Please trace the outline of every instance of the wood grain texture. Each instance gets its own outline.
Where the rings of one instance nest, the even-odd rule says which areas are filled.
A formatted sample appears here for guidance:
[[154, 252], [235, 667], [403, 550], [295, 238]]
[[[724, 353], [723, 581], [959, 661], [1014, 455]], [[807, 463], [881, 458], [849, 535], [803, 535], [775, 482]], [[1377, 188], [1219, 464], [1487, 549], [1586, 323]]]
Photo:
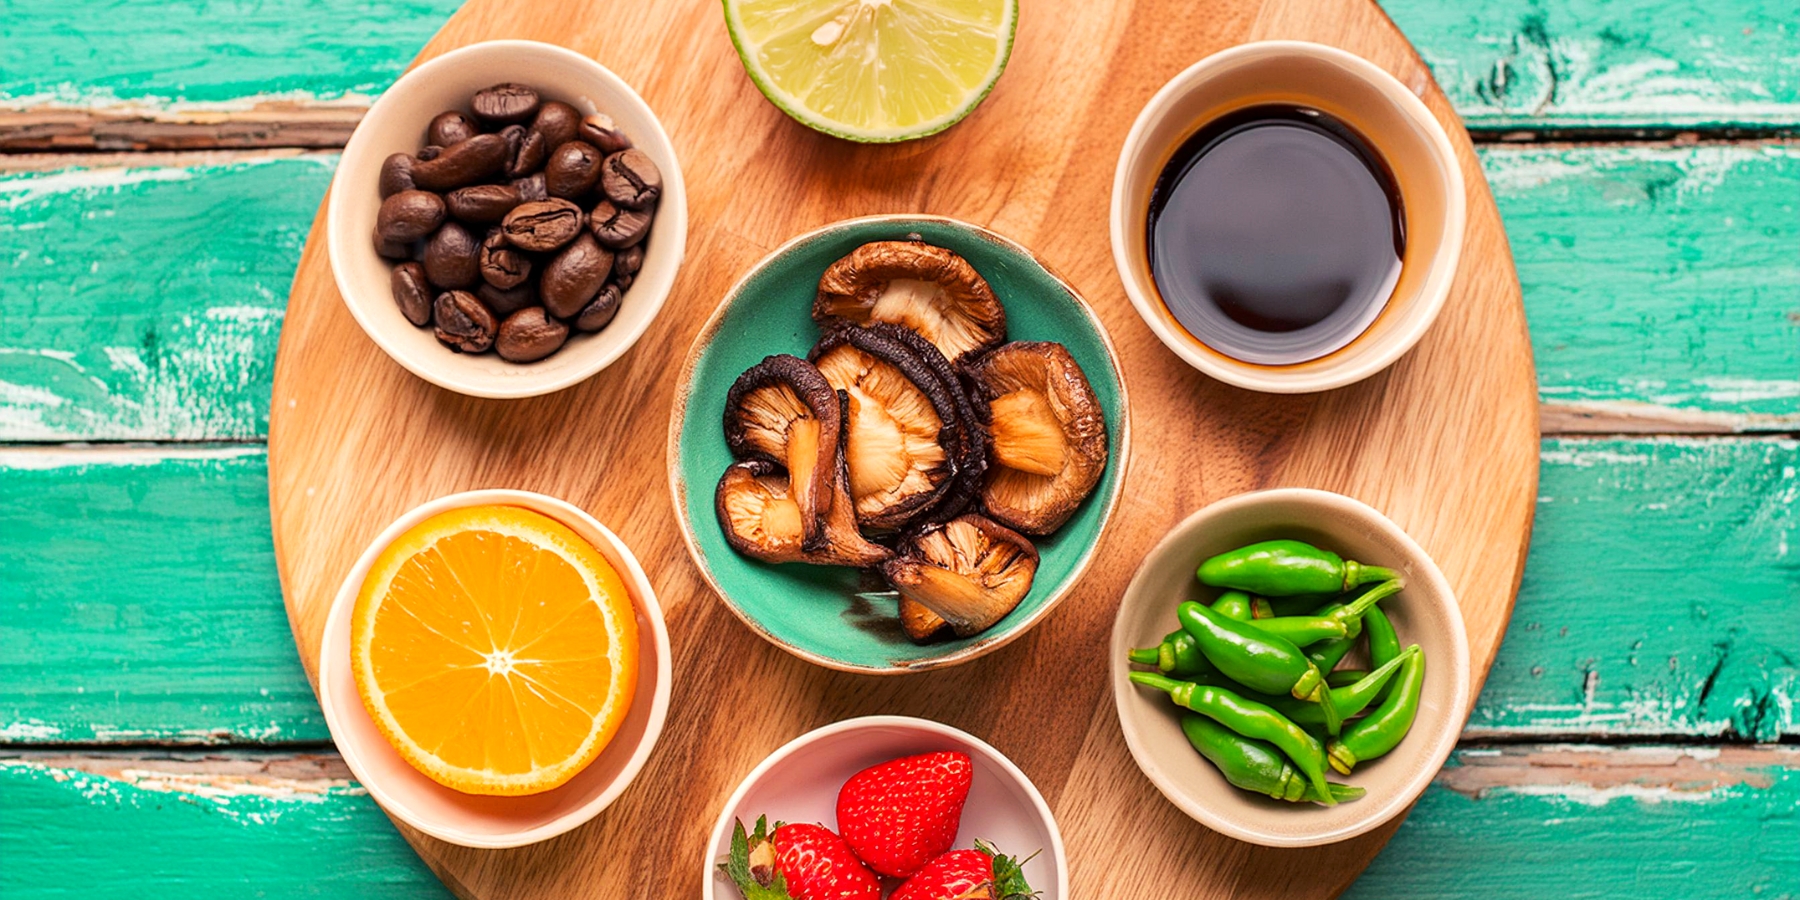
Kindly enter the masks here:
[[[305, 232], [336, 164], [336, 155], [264, 152], [0, 156], [0, 238], [13, 253], [0, 255], [0, 441], [256, 440], [265, 435], [278, 329]], [[1483, 147], [1479, 152], [1507, 226], [1532, 331], [1545, 434], [1800, 432], [1800, 255], [1788, 250], [1800, 244], [1800, 153], [1786, 144], [1680, 147]]]
[[[1676, 895], [1697, 900], [1800, 895], [1800, 823], [1790, 812], [1800, 800], [1800, 752], [1794, 748], [1582, 747], [1563, 745], [1466, 746], [1455, 754], [1378, 860], [1345, 894], [1354, 900], [1458, 897], [1635, 899]], [[136, 751], [104, 754], [34, 753], [0, 757], [0, 848], [32, 846], [0, 869], [0, 893], [14, 900], [183, 900], [198, 896], [310, 897], [325, 900], [423, 900], [450, 896], [399, 837], [336, 756], [235, 751], [202, 755]], [[132, 835], [131, 841], [94, 841], [93, 834]], [[1576, 865], [1584, 877], [1571, 885], [1570, 871]], [[85, 872], [106, 872], [106, 878], [79, 878]]]
[[[685, 165], [693, 223], [687, 265], [659, 322], [620, 363], [577, 389], [530, 401], [499, 404], [446, 395], [403, 373], [360, 334], [331, 287], [318, 222], [299, 266], [277, 362], [269, 442], [277, 558], [304, 662], [316, 659], [320, 626], [339, 577], [373, 533], [406, 508], [441, 493], [478, 486], [524, 487], [571, 499], [613, 526], [646, 562], [668, 615], [678, 664], [671, 725], [638, 782], [596, 822], [555, 840], [515, 851], [479, 853], [407, 834], [428, 864], [461, 896], [692, 896], [701, 872], [649, 862], [641, 850], [649, 840], [675, 859], [695, 859], [716, 806], [754, 761], [803, 729], [862, 712], [925, 714], [976, 731], [1020, 764], [1054, 804], [1070, 847], [1074, 896], [1152, 896], [1161, 883], [1197, 884], [1199, 896], [1323, 896], [1338, 893], [1385, 841], [1386, 832], [1308, 854], [1332, 865], [1302, 870], [1285, 854], [1239, 846], [1182, 818], [1133, 773], [1106, 697], [1101, 654], [1116, 598], [1144, 550], [1181, 516], [1211, 499], [1270, 484], [1327, 486], [1386, 510], [1433, 554], [1461, 598], [1478, 675], [1490, 664], [1522, 568], [1536, 479], [1536, 401], [1524, 321], [1504, 236], [1473, 152], [1423, 64], [1372, 3], [1032, 4], [1024, 11], [1010, 68], [984, 106], [958, 127], [928, 142], [889, 147], [853, 146], [803, 130], [761, 100], [736, 66], [714, 4], [570, 4], [524, 13], [479, 0], [456, 15], [423, 54], [498, 35], [558, 40], [603, 59], [658, 108]], [[1025, 638], [972, 666], [901, 679], [870, 680], [813, 669], [752, 637], [702, 588], [674, 533], [657, 436], [667, 413], [674, 367], [706, 312], [749, 262], [790, 235], [843, 216], [903, 210], [963, 217], [1023, 241], [1085, 293], [1121, 349], [1126, 381], [1141, 400], [1133, 415], [1139, 433], [1171, 436], [1142, 442], [1129, 466], [1135, 480], [1080, 594]], [[1116, 284], [1104, 220], [1116, 151], [1135, 111], [1159, 84], [1199, 56], [1246, 39], [1282, 36], [1325, 40], [1364, 54], [1414, 86], [1455, 136], [1470, 188], [1470, 220], [1463, 267], [1445, 314], [1412, 355], [1357, 387], [1320, 396], [1271, 398], [1230, 390], [1175, 362], [1134, 316]], [[1118, 848], [1113, 829], [1124, 818], [1149, 839]], [[1105, 884], [1119, 870], [1158, 875], [1129, 887]], [[766, 697], [754, 726], [734, 714]]]

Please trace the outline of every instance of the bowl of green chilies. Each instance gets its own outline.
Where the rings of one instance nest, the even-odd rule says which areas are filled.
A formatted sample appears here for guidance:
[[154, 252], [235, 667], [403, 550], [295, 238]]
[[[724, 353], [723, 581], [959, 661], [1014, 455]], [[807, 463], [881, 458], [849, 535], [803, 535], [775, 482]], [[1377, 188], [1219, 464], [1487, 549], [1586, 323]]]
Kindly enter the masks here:
[[1212, 503], [1178, 525], [1147, 555], [1122, 598], [1110, 646], [1112, 683], [1121, 726], [1134, 760], [1166, 798], [1196, 821], [1237, 839], [1268, 846], [1313, 846], [1344, 840], [1372, 830], [1405, 811], [1444, 764], [1467, 718], [1470, 688], [1469, 651], [1462, 616], [1449, 583], [1420, 545], [1386, 516], [1355, 499], [1326, 491], [1291, 488], [1242, 494]]

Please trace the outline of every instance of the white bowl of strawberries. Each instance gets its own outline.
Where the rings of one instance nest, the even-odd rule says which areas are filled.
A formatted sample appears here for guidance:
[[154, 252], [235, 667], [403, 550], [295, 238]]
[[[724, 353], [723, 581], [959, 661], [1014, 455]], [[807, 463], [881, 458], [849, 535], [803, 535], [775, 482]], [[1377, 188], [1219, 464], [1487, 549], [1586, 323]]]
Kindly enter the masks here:
[[843, 721], [809, 732], [772, 753], [744, 779], [722, 810], [707, 848], [703, 896], [708, 900], [949, 900], [960, 897], [1059, 900], [1067, 896], [1067, 863], [1059, 830], [1045, 801], [1030, 780], [999, 751], [965, 732], [930, 720], [895, 716], [872, 716]]

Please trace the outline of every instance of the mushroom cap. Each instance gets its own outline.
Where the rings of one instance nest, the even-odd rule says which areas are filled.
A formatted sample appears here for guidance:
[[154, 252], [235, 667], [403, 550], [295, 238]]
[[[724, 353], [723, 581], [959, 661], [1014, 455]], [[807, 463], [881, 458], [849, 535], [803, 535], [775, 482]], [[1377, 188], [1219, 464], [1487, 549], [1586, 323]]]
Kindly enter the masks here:
[[[789, 480], [779, 467], [763, 459], [741, 461], [727, 468], [715, 491], [715, 510], [728, 544], [741, 554], [770, 563], [804, 562], [813, 564], [873, 567], [891, 557], [891, 551], [866, 541], [856, 529], [846, 494], [835, 490], [833, 509], [826, 513], [823, 528], [826, 539], [821, 549], [808, 550], [803, 546], [801, 509], [789, 492]], [[843, 477], [840, 461], [839, 480]]]
[[1095, 487], [1107, 463], [1108, 453], [1104, 413], [1084, 373], [1064, 345], [1048, 342], [1013, 342], [996, 349], [968, 368], [986, 404], [989, 436], [989, 463], [982, 495], [984, 510], [1000, 522], [1029, 534], [1049, 534], [1064, 524]]
[[863, 244], [829, 266], [821, 278], [811, 315], [824, 328], [837, 321], [853, 323], [887, 322], [910, 328], [934, 344], [952, 364], [993, 347], [1005, 340], [1006, 313], [985, 279], [963, 257], [949, 250], [918, 241], [882, 241]]
[[802, 359], [786, 354], [770, 356], [741, 375], [728, 391], [724, 415], [727, 444], [736, 457], [776, 463], [786, 469], [792, 498], [798, 507], [804, 536], [803, 548], [817, 550], [824, 545], [824, 516], [830, 507], [842, 420], [839, 397], [816, 368]]
[[1038, 552], [1027, 538], [979, 514], [967, 514], [922, 530], [912, 537], [897, 556], [882, 565], [882, 571], [904, 600], [912, 601], [949, 623], [956, 636], [966, 637], [984, 631], [1004, 618], [1029, 594], [1039, 562]]

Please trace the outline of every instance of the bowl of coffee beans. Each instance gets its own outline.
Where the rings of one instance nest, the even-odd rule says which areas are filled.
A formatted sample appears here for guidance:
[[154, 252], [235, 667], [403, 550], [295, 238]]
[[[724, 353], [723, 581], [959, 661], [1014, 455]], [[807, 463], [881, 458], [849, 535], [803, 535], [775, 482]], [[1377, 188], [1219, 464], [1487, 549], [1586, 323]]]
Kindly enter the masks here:
[[683, 259], [687, 207], [680, 169], [667, 135], [647, 103], [617, 75], [579, 53], [548, 43], [510, 40], [478, 43], [432, 59], [403, 76], [375, 103], [346, 146], [330, 194], [327, 241], [336, 284], [349, 310], [372, 340], [402, 366], [433, 384], [468, 395], [493, 398], [531, 397], [569, 387], [604, 369], [638, 341], [664, 303]]

